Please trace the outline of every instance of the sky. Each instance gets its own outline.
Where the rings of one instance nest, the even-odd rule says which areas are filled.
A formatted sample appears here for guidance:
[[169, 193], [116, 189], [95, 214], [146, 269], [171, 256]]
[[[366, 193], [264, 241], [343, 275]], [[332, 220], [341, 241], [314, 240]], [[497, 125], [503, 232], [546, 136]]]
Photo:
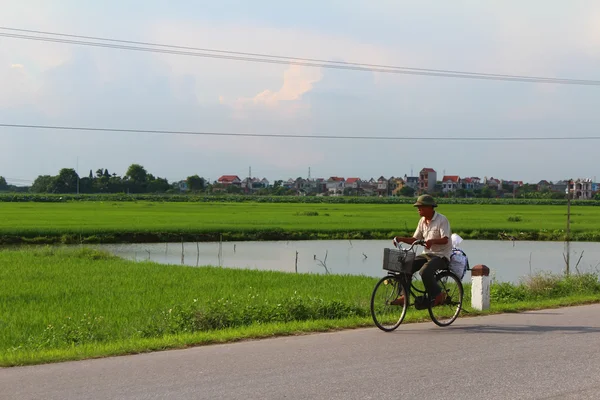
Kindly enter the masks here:
[[[311, 176], [325, 178], [332, 176], [371, 178], [411, 175], [428, 166], [441, 174], [533, 182], [571, 178], [600, 179], [598, 152], [600, 141], [439, 141], [417, 140], [422, 137], [567, 137], [600, 136], [600, 87], [445, 78], [261, 63], [102, 48], [0, 37], [0, 124], [18, 124], [152, 130], [308, 135], [379, 136], [407, 136], [416, 140], [383, 140], [269, 138], [20, 129], [0, 127], [0, 175], [15, 184], [32, 182], [38, 175], [56, 175], [61, 168], [76, 168], [83, 177], [101, 167], [123, 176], [131, 163], [142, 164], [151, 174], [175, 181], [197, 174], [213, 181], [224, 174], [246, 177], [251, 166], [253, 176], [275, 180]], [[234, 51], [374, 64], [505, 74], [600, 80], [600, 2], [593, 0], [466, 1], [336, 0], [285, 2], [276, 0], [160, 1], [0, 0], [0, 26], [6, 27]]]

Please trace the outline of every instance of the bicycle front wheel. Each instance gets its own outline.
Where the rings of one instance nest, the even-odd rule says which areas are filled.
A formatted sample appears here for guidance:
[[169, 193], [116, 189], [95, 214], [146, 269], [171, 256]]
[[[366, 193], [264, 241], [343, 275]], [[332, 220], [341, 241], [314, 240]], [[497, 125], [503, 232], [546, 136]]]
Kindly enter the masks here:
[[442, 292], [446, 294], [446, 299], [443, 304], [434, 307], [432, 302], [429, 306], [429, 313], [432, 320], [437, 326], [448, 326], [454, 322], [461, 311], [464, 293], [462, 284], [459, 278], [452, 272], [444, 270], [439, 272], [436, 276], [437, 283], [441, 288]]
[[379, 280], [374, 289], [371, 298], [371, 314], [374, 322], [377, 327], [382, 330], [388, 332], [395, 330], [402, 322], [406, 314], [409, 300], [408, 293], [403, 283], [397, 278], [393, 276], [388, 276]]

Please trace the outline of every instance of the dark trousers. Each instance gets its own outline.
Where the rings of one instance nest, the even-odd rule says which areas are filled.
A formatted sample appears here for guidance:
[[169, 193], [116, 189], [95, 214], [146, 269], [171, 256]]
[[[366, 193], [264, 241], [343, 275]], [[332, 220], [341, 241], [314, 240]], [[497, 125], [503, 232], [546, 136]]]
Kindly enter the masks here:
[[429, 255], [419, 255], [414, 258], [412, 273], [419, 271], [426, 290], [431, 300], [433, 300], [437, 295], [441, 293], [441, 290], [436, 281], [435, 276], [435, 271], [448, 268], [448, 261], [445, 257], [441, 257]]

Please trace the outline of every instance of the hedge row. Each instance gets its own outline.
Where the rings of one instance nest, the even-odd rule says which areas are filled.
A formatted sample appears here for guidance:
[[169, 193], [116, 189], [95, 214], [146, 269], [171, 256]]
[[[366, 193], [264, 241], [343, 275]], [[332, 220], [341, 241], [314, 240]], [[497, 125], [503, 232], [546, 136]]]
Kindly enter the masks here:
[[[130, 201], [175, 202], [226, 202], [230, 203], [241, 202], [274, 203], [318, 203], [347, 204], [411, 204], [416, 199], [407, 197], [362, 197], [340, 196], [336, 197], [324, 196], [273, 196], [221, 195], [197, 195], [191, 194], [183, 195], [137, 194], [40, 194], [17, 193], [0, 194], [0, 202], [56, 202], [79, 201]], [[437, 198], [438, 204], [461, 204], [524, 205], [566, 205], [567, 199], [523, 199], [501, 198]], [[600, 200], [573, 200], [572, 204], [576, 206], [600, 206]]]

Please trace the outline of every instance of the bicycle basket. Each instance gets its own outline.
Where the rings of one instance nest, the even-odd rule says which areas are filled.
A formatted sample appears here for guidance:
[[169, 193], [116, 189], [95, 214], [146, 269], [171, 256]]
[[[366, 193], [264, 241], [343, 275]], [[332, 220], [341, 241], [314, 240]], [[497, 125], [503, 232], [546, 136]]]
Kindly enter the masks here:
[[412, 265], [415, 258], [415, 252], [413, 251], [395, 249], [385, 248], [384, 251], [383, 269], [389, 271], [405, 273], [412, 273]]

